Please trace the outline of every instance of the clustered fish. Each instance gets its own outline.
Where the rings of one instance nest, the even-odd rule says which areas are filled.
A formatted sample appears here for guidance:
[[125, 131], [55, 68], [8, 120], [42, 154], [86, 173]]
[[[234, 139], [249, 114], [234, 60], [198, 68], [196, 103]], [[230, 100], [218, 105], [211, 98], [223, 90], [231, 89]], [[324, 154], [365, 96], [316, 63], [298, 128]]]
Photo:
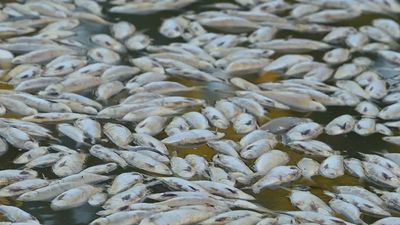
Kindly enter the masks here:
[[[144, 16], [166, 11], [176, 11], [199, 1], [193, 0], [22, 0], [0, 4], [0, 80], [13, 89], [0, 91], [0, 130], [0, 156], [10, 153], [17, 155], [11, 163], [17, 167], [0, 170], [0, 197], [12, 198], [22, 202], [46, 202], [53, 211], [67, 210], [88, 204], [99, 209], [91, 225], [134, 225], [242, 224], [251, 225], [339, 225], [366, 224], [365, 215], [377, 217], [373, 225], [398, 225], [400, 209], [400, 152], [359, 153], [358, 158], [347, 156], [344, 149], [335, 149], [321, 139], [321, 135], [344, 136], [352, 132], [363, 137], [379, 133], [387, 144], [400, 145], [400, 136], [396, 136], [400, 125], [399, 51], [400, 25], [390, 18], [400, 13], [400, 3], [393, 0], [301, 0], [287, 2], [283, 0], [237, 0], [223, 3], [217, 2], [202, 6], [200, 11], [183, 10], [171, 17], [162, 19], [158, 32], [171, 42], [159, 45], [146, 30], [138, 30], [134, 24], [123, 20], [111, 23], [105, 13]], [[346, 175], [353, 176], [371, 187], [337, 185], [333, 190], [324, 190], [325, 198], [319, 198], [313, 190], [298, 184], [313, 183], [314, 176], [335, 179]], [[38, 225], [43, 221], [15, 206], [0, 204], [1, 225]], [[286, 190], [293, 211], [271, 209], [257, 203], [257, 194], [274, 189]], [[352, 113], [339, 115], [326, 123], [314, 121], [310, 118], [290, 116], [274, 117], [272, 111], [293, 111], [301, 113], [327, 112], [330, 107], [352, 107]], [[370, 13], [383, 16], [356, 28], [337, 24]], [[181, 154], [181, 149], [192, 148], [204, 145], [213, 152], [210, 157], [199, 154]], [[252, 82], [250, 76], [263, 73], [265, 77], [274, 72], [280, 77], [275, 81]], [[193, 92], [215, 92], [218, 98], [213, 100], [194, 97]], [[280, 31], [290, 31], [298, 35], [283, 37]], [[297, 152], [302, 158], [291, 159], [291, 151]], [[45, 177], [42, 169], [51, 170], [51, 178]], [[84, 41], [76, 37], [83, 33], [89, 37]], [[97, 29], [86, 30], [88, 24]], [[312, 40], [305, 36], [321, 37]], [[227, 134], [233, 130], [235, 137]]]

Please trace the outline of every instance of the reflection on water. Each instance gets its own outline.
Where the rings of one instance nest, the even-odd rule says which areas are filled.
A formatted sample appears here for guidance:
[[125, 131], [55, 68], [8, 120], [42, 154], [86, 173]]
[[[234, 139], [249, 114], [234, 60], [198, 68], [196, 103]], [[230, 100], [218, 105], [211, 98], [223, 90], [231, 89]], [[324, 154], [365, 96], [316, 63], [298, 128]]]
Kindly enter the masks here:
[[[16, 205], [36, 216], [44, 225], [85, 225], [97, 217], [95, 214], [99, 209], [87, 205], [70, 210], [55, 212], [50, 209], [48, 202], [38, 203], [22, 203], [10, 198], [0, 198], [0, 204]], [[380, 133], [364, 137], [352, 133], [345, 135], [337, 136], [321, 135], [318, 139], [331, 145], [334, 149], [342, 151], [344, 155], [359, 157], [358, 152], [374, 152], [386, 150], [393, 152], [400, 152], [400, 148], [382, 141]], [[158, 34], [158, 29], [163, 19], [176, 15], [176, 12], [167, 12], [148, 16], [131, 16], [109, 15], [112, 21], [125, 20], [132, 22], [139, 30], [148, 34], [153, 38], [155, 44], [165, 44], [171, 41]], [[208, 84], [196, 81], [189, 81], [176, 78], [171, 80], [178, 81], [186, 85], [199, 87], [194, 90], [183, 94], [184, 96], [202, 98], [209, 104], [213, 105], [218, 99], [231, 96], [234, 89], [230, 86], [223, 83], [212, 83]], [[293, 116], [308, 117], [321, 124], [325, 124], [341, 114], [352, 114], [358, 116], [352, 108], [336, 107], [329, 107], [327, 112], [305, 113], [294, 112], [285, 110], [270, 110], [267, 116], [258, 120], [259, 124], [263, 124], [270, 119], [283, 116]], [[293, 185], [306, 185], [311, 187], [311, 191], [327, 202], [329, 197], [322, 194], [322, 190], [331, 190], [336, 185], [358, 185], [364, 182], [346, 175], [334, 180], [317, 176], [312, 180], [299, 180]], [[264, 206], [273, 210], [294, 210], [287, 197], [289, 191], [281, 189], [274, 190], [264, 189], [257, 196], [257, 202]], [[180, 157], [189, 154], [198, 154], [210, 160], [214, 153], [206, 145], [187, 148], [170, 148], [170, 152], [176, 151]], [[78, 28], [76, 38], [90, 47], [90, 43], [88, 34], [92, 32], [107, 32], [106, 27], [87, 23], [85, 28]], [[244, 78], [255, 83], [260, 83], [281, 80], [281, 75], [274, 73], [265, 73]], [[11, 162], [19, 155], [18, 151], [13, 150], [3, 156], [0, 165], [0, 169], [19, 168]], [[358, 19], [343, 23], [341, 25], [356, 26], [368, 24], [378, 16], [374, 15], [365, 15]], [[291, 160], [290, 164], [295, 164], [304, 156], [281, 145], [275, 147], [290, 154]], [[242, 137], [234, 133], [232, 128], [223, 131], [229, 139], [238, 140]], [[66, 139], [61, 140], [70, 148], [76, 148], [75, 143]], [[311, 38], [308, 34], [289, 33], [293, 37]], [[48, 170], [41, 170], [48, 179], [55, 178], [53, 174]], [[124, 93], [109, 101], [109, 104], [113, 104], [128, 93]], [[88, 166], [101, 163], [92, 157], [87, 162]], [[0, 82], [0, 89], [5, 90], [13, 88]], [[317, 60], [322, 57], [322, 52], [316, 52], [312, 55]], [[195, 10], [199, 8], [200, 4], [195, 4], [185, 10]], [[278, 37], [287, 37], [289, 32], [279, 32]], [[372, 222], [375, 218], [364, 218], [365, 222]], [[16, 118], [13, 114], [7, 114], [3, 117]], [[313, 35], [314, 39], [319, 39], [323, 36]], [[125, 60], [129, 57], [136, 57], [135, 53], [131, 53]], [[125, 124], [130, 128], [134, 128], [134, 124]], [[202, 4], [215, 2], [211, 1], [202, 1]], [[115, 175], [123, 170], [116, 170]], [[159, 139], [165, 136], [160, 134]], [[317, 158], [320, 162], [323, 159]]]

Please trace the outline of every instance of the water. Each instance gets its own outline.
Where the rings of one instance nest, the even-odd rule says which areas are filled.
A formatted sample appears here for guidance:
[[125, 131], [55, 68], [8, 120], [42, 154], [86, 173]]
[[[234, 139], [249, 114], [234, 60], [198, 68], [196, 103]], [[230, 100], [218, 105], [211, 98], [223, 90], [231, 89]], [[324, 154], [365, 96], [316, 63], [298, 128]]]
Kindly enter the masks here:
[[[101, 209], [87, 205], [70, 210], [55, 212], [50, 209], [48, 202], [21, 203], [12, 198], [0, 198], [1, 204], [18, 206], [37, 217], [45, 225], [86, 225], [97, 217], [95, 213]], [[346, 135], [335, 136], [321, 135], [317, 139], [329, 144], [336, 150], [341, 151], [344, 156], [359, 157], [359, 153], [369, 153], [386, 151], [395, 152], [400, 152], [400, 148], [382, 141], [382, 135], [376, 134], [365, 137], [352, 133]], [[135, 24], [138, 30], [150, 35], [154, 40], [154, 44], [169, 44], [171, 40], [165, 38], [158, 33], [158, 29], [163, 19], [171, 17], [186, 10], [200, 10], [202, 6], [216, 1], [205, 0], [181, 10], [159, 13], [147, 16], [125, 16], [108, 14], [109, 20], [114, 21], [125, 20]], [[265, 118], [260, 118], [258, 122], [261, 125], [270, 119], [283, 116], [293, 116], [308, 117], [321, 124], [325, 124], [340, 115], [349, 114], [359, 117], [358, 113], [348, 107], [328, 107], [327, 112], [309, 113], [302, 113], [285, 110], [270, 110]], [[225, 84], [207, 83], [177, 79], [171, 79], [189, 86], [201, 86], [197, 89], [189, 93], [181, 93], [186, 96], [206, 99], [207, 103], [213, 105], [217, 99], [231, 96], [232, 87]], [[337, 185], [366, 185], [364, 182], [346, 174], [338, 179], [328, 179], [320, 176], [314, 177], [312, 181], [308, 180], [299, 180], [293, 185], [306, 185], [311, 187], [310, 191], [328, 202], [328, 197], [322, 194], [322, 190], [330, 190]], [[259, 204], [273, 210], [295, 210], [287, 197], [288, 191], [280, 189], [275, 190], [263, 189], [260, 194], [256, 195]], [[77, 29], [77, 39], [91, 47], [88, 34], [95, 32], [107, 32], [106, 27], [88, 22], [84, 22], [84, 28]], [[196, 154], [201, 155], [210, 160], [214, 153], [205, 145], [188, 148], [170, 148], [171, 152], [176, 150], [179, 156], [184, 156], [188, 154]], [[245, 77], [249, 82], [260, 83], [279, 80], [283, 77], [276, 73], [264, 73]], [[17, 150], [12, 149], [1, 158], [0, 169], [20, 168], [11, 162], [20, 154]], [[340, 23], [343, 25], [354, 26], [358, 27], [369, 23], [374, 19], [382, 16], [370, 14], [351, 21]], [[299, 34], [294, 32], [280, 31], [277, 37], [295, 37], [321, 39], [322, 35]], [[289, 153], [291, 160], [289, 164], [295, 164], [304, 156], [281, 145], [275, 148]], [[230, 128], [224, 131], [227, 139], [238, 140], [242, 137], [236, 134]], [[40, 170], [48, 179], [56, 178], [49, 169]], [[76, 147], [75, 143], [62, 137], [63, 144], [72, 148]], [[109, 105], [114, 104], [128, 93], [123, 93], [109, 101]], [[102, 162], [91, 157], [87, 163], [88, 167]], [[316, 61], [321, 60], [322, 52], [316, 52], [312, 54]], [[364, 216], [364, 222], [374, 222], [376, 218]], [[12, 87], [0, 83], [0, 89], [12, 89]], [[134, 52], [124, 58], [137, 56], [141, 54]], [[3, 117], [12, 118], [18, 118], [16, 115], [7, 114]], [[127, 128], [133, 129], [135, 125], [126, 123]], [[118, 174], [123, 170], [117, 170], [112, 174]], [[135, 170], [129, 167], [125, 172]], [[41, 146], [50, 144], [41, 142]], [[55, 126], [49, 126], [53, 131]], [[319, 162], [324, 159], [316, 158]], [[164, 138], [163, 134], [157, 138]], [[184, 41], [178, 39], [173, 41]], [[103, 143], [106, 147], [108, 143]], [[251, 164], [252, 160], [247, 162]]]

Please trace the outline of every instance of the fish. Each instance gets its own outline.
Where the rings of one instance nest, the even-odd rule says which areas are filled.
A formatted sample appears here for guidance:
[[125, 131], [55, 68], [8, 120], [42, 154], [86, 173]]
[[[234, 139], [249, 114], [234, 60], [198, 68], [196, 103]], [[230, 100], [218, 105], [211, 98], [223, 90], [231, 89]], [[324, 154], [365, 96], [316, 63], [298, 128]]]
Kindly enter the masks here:
[[129, 165], [128, 164], [123, 158], [118, 155], [114, 149], [104, 147], [100, 145], [93, 145], [90, 149], [89, 151], [90, 155], [91, 155], [105, 162], [112, 162], [116, 163], [123, 168], [125, 168]]
[[52, 169], [55, 174], [60, 177], [65, 177], [71, 175], [76, 174], [82, 171], [83, 169], [84, 164], [86, 160], [86, 156], [85, 154], [81, 154], [77, 153], [79, 154], [71, 154], [64, 156], [59, 160], [52, 166]]
[[224, 133], [217, 132], [213, 132], [208, 130], [200, 129], [192, 129], [194, 130], [190, 130], [182, 132], [166, 138], [162, 140], [162, 143], [170, 145], [183, 145], [198, 144], [206, 142], [212, 140], [216, 140], [222, 138], [224, 135]]
[[58, 211], [60, 210], [64, 210], [77, 207], [84, 204], [88, 202], [89, 198], [95, 194], [101, 191], [101, 188], [97, 188], [90, 185], [83, 185], [76, 188], [71, 189], [57, 196], [56, 198], [52, 200], [50, 205], [53, 210]]
[[350, 115], [344, 114], [346, 115], [342, 115], [334, 119], [325, 126], [324, 131], [329, 135], [338, 135], [348, 133], [352, 131], [356, 123], [355, 119]]
[[323, 130], [322, 126], [314, 122], [304, 122], [306, 123], [301, 123], [297, 125], [291, 129], [283, 136], [286, 141], [284, 142], [299, 141], [306, 140], [314, 138], [321, 134]]
[[301, 176], [301, 171], [295, 166], [277, 166], [269, 171], [265, 176], [252, 185], [252, 189], [254, 193], [260, 193], [260, 191], [264, 188], [273, 188], [279, 186], [283, 184], [292, 182], [300, 178]]
[[107, 189], [107, 191], [110, 195], [114, 195], [121, 192], [126, 190], [133, 186], [134, 185], [143, 182], [144, 177], [140, 173], [132, 172], [128, 172], [126, 173], [122, 173], [117, 176], [113, 181], [111, 186]]
[[290, 193], [289, 198], [292, 204], [298, 208], [303, 211], [313, 211], [326, 215], [332, 215], [333, 212], [331, 208], [323, 201], [320, 198], [308, 191], [291, 190]]
[[344, 160], [343, 156], [337, 155], [332, 155], [327, 158], [321, 163], [319, 173], [320, 171], [320, 175], [321, 175], [328, 178], [333, 179], [344, 175], [344, 169], [343, 160]]

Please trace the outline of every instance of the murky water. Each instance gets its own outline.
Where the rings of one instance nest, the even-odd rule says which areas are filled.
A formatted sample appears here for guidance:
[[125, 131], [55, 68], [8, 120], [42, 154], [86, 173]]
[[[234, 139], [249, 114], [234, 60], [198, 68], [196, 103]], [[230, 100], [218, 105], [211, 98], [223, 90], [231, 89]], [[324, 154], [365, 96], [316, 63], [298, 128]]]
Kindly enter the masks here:
[[[10, 198], [0, 198], [1, 204], [18, 206], [34, 215], [45, 225], [85, 225], [97, 217], [95, 213], [101, 209], [86, 205], [75, 209], [55, 212], [50, 209], [48, 202], [38, 203], [22, 203]], [[358, 152], [378, 152], [388, 150], [392, 152], [400, 152], [400, 148], [382, 141], [380, 133], [364, 137], [352, 133], [346, 135], [334, 136], [320, 135], [318, 139], [329, 144], [335, 149], [342, 152], [345, 156], [359, 157]], [[138, 29], [154, 38], [154, 44], [166, 44], [172, 41], [159, 35], [158, 29], [163, 19], [176, 15], [178, 12], [168, 12], [145, 16], [132, 16], [108, 15], [111, 21], [125, 20], [133, 23]], [[176, 79], [175, 80], [190, 86], [199, 86], [199, 88], [189, 93], [182, 93], [187, 96], [205, 99], [211, 106], [218, 99], [229, 96], [234, 89], [230, 86], [218, 83], [206, 83]], [[260, 125], [272, 118], [284, 116], [297, 116], [310, 118], [319, 123], [325, 124], [341, 114], [350, 114], [359, 116], [352, 108], [340, 107], [329, 107], [327, 111], [322, 113], [302, 113], [284, 110], [270, 110], [266, 117], [258, 120]], [[302, 179], [293, 185], [305, 185], [310, 186], [313, 193], [328, 201], [327, 197], [322, 194], [322, 190], [331, 190], [334, 185], [364, 185], [364, 182], [347, 175], [336, 179], [327, 179], [316, 175], [312, 181]], [[256, 196], [258, 203], [273, 210], [294, 210], [287, 197], [288, 191], [280, 189], [276, 190], [264, 189]], [[92, 32], [107, 32], [106, 27], [101, 26], [90, 23], [84, 23], [86, 27], [78, 29], [76, 38], [86, 44], [91, 45], [88, 34]], [[170, 152], [177, 151], [178, 155], [183, 156], [194, 153], [211, 159], [214, 153], [205, 145], [188, 148], [170, 148]], [[19, 168], [11, 162], [21, 153], [13, 149], [1, 158], [0, 169]], [[247, 80], [257, 83], [279, 80], [282, 76], [272, 73], [245, 76]], [[341, 23], [345, 25], [358, 27], [369, 23], [379, 16], [371, 14], [352, 21]], [[279, 144], [276, 148], [289, 153], [291, 160], [290, 164], [295, 164], [304, 156]], [[277, 37], [299, 37], [317, 39], [321, 39], [322, 36], [316, 35], [301, 34], [290, 32], [279, 32]], [[227, 139], [238, 140], [242, 137], [233, 132], [232, 128], [224, 130]], [[195, 4], [182, 10], [198, 10], [205, 4], [217, 2], [210, 0]], [[126, 95], [125, 92], [110, 100], [109, 105], [113, 104]], [[47, 169], [40, 171], [49, 179], [56, 177]], [[75, 143], [66, 139], [61, 139], [68, 147], [76, 148]], [[87, 162], [88, 166], [101, 163], [92, 157]], [[317, 62], [321, 57], [322, 53], [317, 52], [313, 54]], [[9, 85], [0, 84], [0, 89], [12, 89]], [[364, 221], [371, 222], [376, 219], [364, 217]], [[133, 129], [136, 124], [125, 124], [128, 128]], [[132, 53], [125, 58], [136, 57], [136, 53]], [[13, 114], [7, 114], [3, 117], [14, 118]], [[123, 170], [113, 172], [117, 174]], [[321, 157], [315, 160], [322, 161]], [[48, 143], [40, 143], [44, 146]], [[134, 171], [131, 167], [127, 169]], [[178, 39], [173, 41], [183, 41]], [[159, 138], [164, 137], [160, 134]]]

